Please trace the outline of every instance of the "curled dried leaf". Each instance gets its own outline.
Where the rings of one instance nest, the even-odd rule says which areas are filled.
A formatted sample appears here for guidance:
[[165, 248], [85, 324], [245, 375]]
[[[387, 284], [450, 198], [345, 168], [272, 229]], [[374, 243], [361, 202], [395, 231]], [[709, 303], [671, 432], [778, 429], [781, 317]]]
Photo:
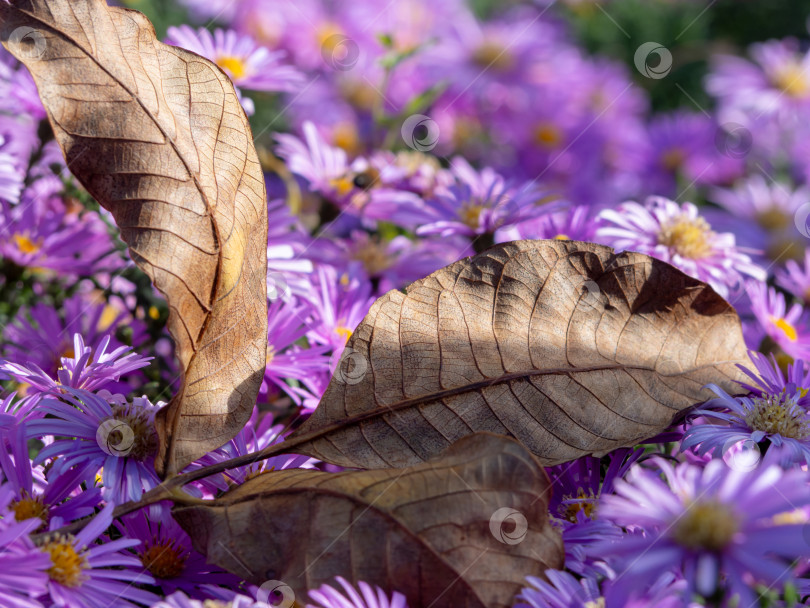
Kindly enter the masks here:
[[184, 375], [179, 391], [157, 417], [161, 446], [156, 465], [160, 473], [171, 474], [233, 437], [249, 419], [262, 378], [266, 354], [266, 255], [267, 213], [264, 183], [248, 124], [231, 82], [217, 66], [193, 53], [160, 43], [146, 17], [135, 11], [109, 6], [102, 0], [16, 0], [10, 4], [0, 2], [3, 45], [30, 69], [69, 168], [101, 205], [111, 211], [134, 260], [167, 299], [170, 311], [168, 325]]
[[451, 265], [411, 285], [405, 294], [393, 290], [377, 301], [353, 335], [317, 410], [294, 436], [295, 450], [341, 466], [368, 468], [412, 465], [435, 455], [460, 438], [480, 430], [515, 436], [548, 466], [593, 453], [599, 454], [655, 436], [669, 425], [675, 415], [712, 394], [701, 387], [712, 381], [732, 393], [742, 375], [736, 364], [750, 364], [737, 313], [711, 287], [652, 257], [632, 252], [617, 254], [602, 245], [555, 240], [508, 242]]
[[304, 593], [340, 575], [353, 582], [362, 581], [405, 594], [410, 606], [490, 608], [511, 606], [515, 595], [525, 584], [525, 576], [542, 576], [546, 568], [561, 568], [564, 558], [560, 534], [549, 525], [547, 510], [551, 489], [546, 472], [524, 446], [506, 437], [479, 432], [456, 443], [440, 456], [410, 468], [334, 473], [297, 469], [266, 473], [248, 481], [210, 504], [176, 507], [172, 513], [193, 538], [196, 548], [217, 564], [258, 585], [274, 580], [290, 587], [303, 606]]

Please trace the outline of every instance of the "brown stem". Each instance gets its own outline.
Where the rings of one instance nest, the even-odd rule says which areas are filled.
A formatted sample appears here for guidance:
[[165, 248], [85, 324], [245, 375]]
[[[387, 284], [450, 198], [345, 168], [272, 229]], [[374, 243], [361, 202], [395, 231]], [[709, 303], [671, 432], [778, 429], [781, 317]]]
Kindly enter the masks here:
[[[182, 487], [192, 482], [236, 468], [248, 465], [287, 452], [321, 434], [324, 431], [317, 431], [266, 447], [262, 450], [170, 477], [157, 486], [146, 492], [140, 500], [128, 502], [117, 506], [113, 512], [113, 517], [118, 518], [156, 503], [166, 500], [182, 504], [198, 503], [200, 501], [182, 491]], [[32, 539], [37, 542], [55, 534], [75, 534], [80, 530], [96, 516], [94, 515], [73, 522], [54, 531], [32, 535]]]

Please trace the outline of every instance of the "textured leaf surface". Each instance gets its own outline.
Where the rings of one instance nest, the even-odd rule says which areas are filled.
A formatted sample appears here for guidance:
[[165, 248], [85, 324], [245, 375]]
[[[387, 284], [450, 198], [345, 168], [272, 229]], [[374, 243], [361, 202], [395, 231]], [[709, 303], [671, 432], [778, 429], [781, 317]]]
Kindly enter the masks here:
[[410, 468], [334, 473], [298, 469], [266, 473], [251, 480], [206, 506], [176, 507], [173, 515], [191, 535], [197, 549], [205, 553], [209, 560], [256, 584], [274, 580], [290, 586], [303, 606], [306, 590], [331, 581], [337, 575], [404, 593], [411, 607], [509, 607], [528, 575], [541, 576], [546, 568], [561, 568], [563, 561], [562, 540], [549, 524], [547, 512], [551, 488], [546, 473], [525, 447], [511, 439], [482, 432], [459, 441], [439, 457]]
[[463, 436], [479, 430], [514, 435], [547, 466], [633, 444], [662, 432], [680, 411], [712, 395], [701, 387], [712, 381], [732, 392], [743, 375], [734, 365], [749, 361], [736, 311], [708, 286], [663, 262], [638, 253], [615, 254], [610, 248], [593, 244], [556, 240], [509, 242], [453, 264], [411, 285], [405, 294], [393, 290], [377, 301], [354, 333], [317, 410], [296, 434], [310, 440], [294, 450], [343, 466], [369, 468], [412, 465], [433, 456]]
[[156, 468], [169, 474], [232, 438], [248, 420], [258, 391], [266, 357], [266, 249], [267, 217], [264, 184], [248, 124], [230, 81], [214, 64], [189, 52], [159, 43], [149, 21], [139, 12], [108, 6], [103, 0], [18, 0], [9, 5], [0, 1], [3, 44], [30, 69], [69, 167], [99, 203], [112, 212], [134, 260], [166, 297], [171, 311], [168, 324], [185, 377], [179, 391], [157, 418], [162, 445]]

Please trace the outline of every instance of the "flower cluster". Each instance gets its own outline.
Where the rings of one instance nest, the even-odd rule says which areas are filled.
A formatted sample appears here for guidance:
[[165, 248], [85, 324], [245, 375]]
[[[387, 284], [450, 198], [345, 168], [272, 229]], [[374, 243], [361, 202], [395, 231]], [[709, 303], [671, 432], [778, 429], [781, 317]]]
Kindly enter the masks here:
[[[753, 363], [736, 393], [708, 384], [713, 396], [665, 433], [634, 446], [552, 467], [551, 519], [565, 541], [565, 569], [527, 578], [517, 604], [534, 608], [586, 608], [810, 605], [810, 248], [810, 55], [806, 39], [757, 40], [721, 55], [706, 52], [703, 78], [680, 86], [684, 99], [658, 98], [670, 66], [660, 46], [661, 66], [651, 73], [590, 33], [600, 11], [631, 37], [611, 15], [630, 0], [535, 2], [259, 0], [173, 0], [165, 11], [185, 20], [158, 24], [166, 42], [211, 59], [232, 81], [251, 122], [268, 189], [268, 360], [255, 409], [246, 427], [230, 441], [188, 466], [191, 471], [275, 445], [314, 410], [333, 375], [350, 384], [369, 362], [342, 369], [346, 344], [377, 298], [497, 243], [520, 239], [578, 240], [651, 255], [708, 284], [737, 308]], [[207, 562], [171, 515], [168, 502], [114, 519], [114, 506], [141, 497], [160, 482], [154, 467], [159, 442], [154, 418], [181, 378], [166, 328], [170, 308], [135, 266], [107, 211], [99, 207], [66, 167], [30, 74], [5, 51], [0, 55], [0, 605], [14, 607], [268, 608], [266, 592]], [[400, 592], [338, 577], [310, 591], [295, 604], [316, 608], [406, 608]], [[187, 485], [192, 496], [208, 499], [269, 470], [334, 467], [304, 456], [284, 454]], [[688, 14], [684, 34], [719, 10], [683, 0], [653, 9]]]

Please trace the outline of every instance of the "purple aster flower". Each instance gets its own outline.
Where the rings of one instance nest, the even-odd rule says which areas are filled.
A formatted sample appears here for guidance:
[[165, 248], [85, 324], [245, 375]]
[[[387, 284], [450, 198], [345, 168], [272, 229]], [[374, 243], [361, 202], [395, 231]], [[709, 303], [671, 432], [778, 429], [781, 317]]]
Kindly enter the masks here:
[[131, 403], [123, 399], [107, 394], [107, 398], [84, 390], [63, 387], [59, 398], [42, 398], [37, 410], [52, 417], [28, 422], [29, 437], [53, 435], [56, 439], [41, 450], [36, 459], [36, 463], [60, 456], [54, 465], [61, 470], [74, 466], [94, 466], [96, 471], [102, 468], [102, 481], [105, 499], [116, 503], [139, 499], [143, 492], [160, 483], [153, 466], [158, 440], [154, 425], [154, 416], [159, 407], [151, 404], [145, 397], [133, 399]]
[[81, 335], [77, 333], [73, 335], [73, 348], [71, 357], [62, 357], [56, 381], [35, 364], [23, 365], [0, 360], [0, 373], [6, 373], [18, 382], [30, 385], [27, 392], [58, 392], [64, 386], [92, 391], [110, 387], [111, 383], [116, 383], [124, 375], [149, 365], [153, 357], [143, 357], [135, 353], [127, 346], [120, 346], [109, 353], [105, 352], [111, 341], [111, 335], [104, 336], [93, 354], [94, 349], [86, 345]]
[[47, 116], [42, 104], [34, 81], [28, 70], [19, 63], [8, 53], [4, 51], [0, 60], [0, 109], [16, 116], [26, 116], [35, 121], [44, 120]]
[[138, 545], [140, 541], [132, 539], [109, 540], [101, 535], [111, 525], [113, 505], [111, 503], [99, 513], [76, 536], [52, 535], [40, 544], [40, 550], [50, 558], [51, 563], [47, 570], [49, 579], [47, 586], [52, 606], [62, 608], [129, 608], [135, 605], [150, 605], [158, 599], [154, 594], [139, 588], [138, 584], [154, 584], [154, 579], [142, 572], [140, 560], [122, 550]]
[[[116, 328], [124, 323], [132, 330], [132, 343], [137, 346], [146, 338], [145, 325], [140, 321], [132, 318], [115, 306], [96, 296], [89, 297], [80, 293], [67, 298], [58, 309], [45, 303], [38, 303], [27, 310], [21, 310], [13, 323], [4, 329], [4, 355], [9, 361], [23, 365], [33, 364], [51, 377], [56, 377], [58, 369], [63, 366], [63, 358], [73, 359], [77, 356], [73, 336], [78, 333], [82, 336], [84, 344], [93, 348], [98, 354], [100, 345]], [[108, 346], [115, 352], [123, 345], [111, 336]]]
[[[647, 592], [640, 595], [637, 590], [629, 594], [633, 597], [614, 601], [610, 589], [603, 595], [596, 580], [586, 577], [579, 580], [567, 572], [552, 570], [546, 570], [547, 582], [535, 577], [527, 577], [530, 587], [525, 587], [517, 598], [527, 603], [518, 605], [518, 608], [687, 608], [681, 597], [685, 581], [678, 580], [672, 575], [664, 576]], [[698, 603], [689, 603], [688, 608], [698, 607]], [[609, 581], [605, 586], [610, 587]]]
[[723, 107], [750, 110], [762, 114], [783, 113], [787, 111], [805, 108], [810, 104], [810, 53], [800, 53], [797, 40], [789, 39], [780, 41], [775, 40], [751, 45], [750, 54], [755, 63], [736, 56], [718, 56], [706, 81], [706, 87], [709, 93], [719, 98]]
[[311, 190], [317, 192], [336, 204], [346, 204], [358, 190], [353, 183], [354, 176], [345, 151], [339, 148], [331, 146], [325, 141], [312, 122], [306, 121], [302, 127], [304, 139], [288, 134], [276, 134], [275, 137], [278, 142], [276, 152], [286, 163], [291, 172], [306, 179]]
[[741, 286], [744, 275], [763, 281], [767, 278], [765, 271], [751, 261], [744, 249], [736, 246], [734, 234], [714, 232], [692, 203], [680, 204], [661, 197], [650, 197], [644, 205], [634, 202], [622, 203], [617, 210], [609, 209], [600, 212], [599, 217], [604, 223], [596, 232], [596, 239], [614, 247], [617, 251], [632, 250], [647, 254], [672, 264], [687, 274], [710, 284], [720, 295], [727, 297], [730, 290]]
[[18, 265], [35, 269], [50, 269], [68, 277], [89, 276], [104, 270], [114, 270], [123, 266], [123, 260], [115, 251], [115, 247], [105, 224], [95, 212], [85, 211], [80, 217], [61, 211], [48, 210], [43, 204], [31, 203], [24, 200], [20, 205], [13, 207], [4, 202], [0, 208], [0, 234], [5, 235], [0, 242], [0, 254]]
[[[269, 414], [260, 416], [259, 409], [255, 408], [249, 421], [235, 437], [224, 445], [199, 459], [196, 464], [204, 466], [215, 464], [240, 456], [261, 450], [269, 446], [283, 441], [283, 427], [274, 423], [273, 416]], [[308, 457], [291, 454], [283, 454], [235, 469], [228, 470], [224, 475], [234, 484], [241, 484], [255, 476], [267, 471], [295, 468], [311, 468], [316, 461]], [[210, 481], [208, 486], [203, 482], [204, 487], [209, 490], [224, 489], [218, 486], [210, 486]]]
[[553, 490], [549, 505], [549, 510], [553, 523], [561, 529], [566, 555], [566, 568], [583, 575], [594, 576], [611, 572], [598, 551], [593, 551], [597, 544], [622, 532], [610, 522], [600, 520], [597, 515], [599, 497], [612, 492], [615, 480], [624, 476], [627, 471], [643, 454], [645, 450], [622, 448], [607, 455], [608, 464], [603, 476], [602, 471], [602, 459], [590, 455], [566, 464], [549, 467], [547, 471], [552, 482]]
[[272, 52], [266, 47], [259, 45], [250, 36], [231, 30], [216, 29], [213, 33], [204, 28], [195, 29], [187, 25], [176, 27], [169, 27], [167, 33], [167, 43], [182, 47], [206, 58], [215, 63], [227, 73], [237, 87], [266, 92], [294, 91], [303, 83], [303, 75], [294, 67], [280, 63], [286, 54], [283, 50]]
[[41, 608], [42, 604], [34, 599], [44, 594], [48, 579], [46, 571], [51, 565], [50, 557], [35, 547], [28, 535], [41, 524], [35, 520], [17, 520], [9, 508], [15, 499], [15, 491], [10, 484], [0, 485], [0, 604], [8, 608]]
[[753, 384], [738, 382], [743, 388], [757, 396], [763, 398], [785, 394], [800, 394], [799, 403], [804, 406], [810, 405], [810, 398], [807, 394], [810, 389], [810, 368], [806, 368], [805, 361], [797, 360], [787, 365], [787, 374], [783, 372], [772, 353], [769, 358], [763, 354], [751, 351], [749, 355], [755, 366], [756, 372], [741, 365], [737, 365], [751, 380]]
[[[715, 384], [707, 385], [718, 397], [691, 412], [690, 416], [703, 417], [704, 421], [699, 424], [692, 424], [686, 431], [680, 447], [684, 450], [694, 447], [701, 456], [712, 449], [714, 458], [723, 458], [731, 447], [744, 442], [751, 445], [767, 440], [780, 451], [784, 461], [810, 464], [810, 412], [800, 402], [803, 393], [797, 390], [738, 397], [732, 397]], [[708, 420], [718, 421], [711, 424]]]
[[795, 359], [810, 359], [810, 317], [800, 304], [794, 303], [788, 310], [784, 295], [763, 283], [756, 281], [747, 281], [746, 286], [746, 291], [749, 297], [752, 311], [758, 322], [760, 327], [771, 340], [789, 356]]
[[0, 448], [0, 467], [14, 492], [14, 497], [9, 507], [18, 521], [33, 519], [39, 519], [39, 528], [56, 529], [65, 524], [92, 514], [95, 508], [101, 501], [101, 491], [97, 488], [84, 489], [80, 486], [93, 478], [96, 472], [84, 464], [71, 469], [49, 472], [47, 480], [41, 466], [33, 466], [29, 458], [25, 424], [19, 424], [0, 434], [0, 445], [6, 441], [9, 446], [9, 451]]
[[724, 208], [727, 213], [719, 212], [711, 213], [712, 222], [718, 227], [735, 233], [740, 240], [750, 247], [764, 252], [767, 258], [774, 260], [796, 257], [796, 252], [804, 252], [804, 241], [795, 228], [794, 218], [799, 208], [810, 200], [810, 189], [806, 187], [794, 188], [787, 184], [778, 182], [769, 183], [760, 175], [753, 175], [731, 189], [715, 189], [709, 198]]
[[307, 603], [306, 608], [407, 608], [406, 597], [399, 592], [395, 592], [389, 597], [384, 590], [361, 581], [356, 588], [343, 578], [338, 576], [334, 579], [341, 585], [343, 592], [330, 585], [325, 584], [318, 589], [309, 591], [309, 596], [311, 603]]
[[178, 591], [172, 594], [152, 605], [151, 608], [218, 608], [222, 606], [226, 608], [268, 608], [269, 604], [265, 602], [259, 602], [247, 596], [236, 594], [231, 594], [228, 598], [228, 604], [215, 602], [208, 600], [203, 601], [190, 598], [183, 593]]
[[[337, 356], [341, 353], [348, 339], [367, 313], [374, 301], [369, 283], [345, 274], [339, 275], [334, 267], [323, 265], [318, 268], [313, 286], [308, 298], [312, 303], [316, 317], [306, 336], [316, 344], [329, 345]], [[333, 354], [333, 361], [337, 358]]]
[[810, 303], [810, 248], [805, 251], [803, 266], [793, 260], [788, 260], [785, 265], [785, 269], [778, 269], [775, 274], [777, 283], [782, 287], [795, 296], [806, 303]]
[[500, 242], [522, 239], [547, 239], [572, 240], [590, 242], [594, 240], [596, 230], [598, 225], [595, 216], [596, 212], [592, 205], [577, 205], [558, 211], [552, 212], [546, 215], [520, 223], [510, 228], [499, 231], [496, 240]]
[[415, 239], [402, 235], [395, 236], [389, 240], [378, 234], [370, 234], [366, 231], [354, 230], [346, 239], [319, 239], [316, 246], [319, 251], [312, 256], [328, 264], [346, 269], [351, 274], [360, 274], [368, 278], [374, 286], [376, 293], [385, 293], [392, 289], [400, 289], [459, 259], [468, 246], [466, 239], [433, 239], [429, 238]]
[[807, 552], [807, 546], [802, 534], [803, 524], [783, 523], [786, 514], [810, 504], [807, 473], [798, 469], [784, 471], [777, 467], [760, 467], [751, 471], [731, 469], [721, 460], [713, 460], [704, 468], [686, 463], [675, 466], [658, 457], [654, 462], [666, 478], [666, 483], [657, 471], [638, 465], [632, 468], [627, 481], [617, 480], [614, 495], [602, 497], [600, 515], [620, 526], [634, 529], [617, 542], [605, 543], [603, 550], [620, 575], [614, 580], [627, 576], [628, 585], [613, 585], [618, 600], [629, 595], [632, 589], [645, 589], [653, 585], [665, 572], [682, 571], [686, 584], [684, 597], [689, 599], [695, 591], [706, 598], [721, 590], [730, 599], [737, 596], [741, 606], [755, 605], [757, 597], [750, 587], [754, 582], [780, 588], [790, 577], [790, 563]]
[[683, 178], [688, 185], [729, 183], [741, 175], [743, 168], [742, 159], [722, 154], [718, 149], [716, 142], [718, 127], [715, 120], [700, 113], [691, 113], [680, 111], [671, 114], [659, 115], [652, 120], [648, 128], [650, 150], [647, 155], [649, 164], [644, 172], [648, 192], [676, 194], [677, 178]]
[[329, 355], [330, 347], [326, 345], [318, 345], [305, 348], [299, 344], [311, 327], [312, 306], [305, 301], [294, 300], [288, 301], [279, 298], [268, 305], [268, 339], [266, 368], [261, 393], [266, 396], [273, 388], [284, 390], [296, 404], [301, 404], [301, 396], [288, 381], [307, 384], [311, 376], [328, 372], [330, 363]]
[[549, 467], [547, 471], [552, 482], [553, 491], [549, 506], [549, 510], [552, 516], [575, 524], [577, 513], [582, 512], [589, 518], [594, 517], [599, 497], [612, 492], [615, 481], [623, 477], [629, 469], [644, 453], [644, 449], [621, 448], [607, 455], [608, 465], [606, 471], [602, 474], [602, 459], [592, 456], [586, 456], [565, 464]]
[[142, 510], [123, 518], [115, 524], [124, 537], [140, 540], [140, 544], [132, 549], [140, 561], [144, 570], [151, 575], [164, 594], [169, 594], [179, 590], [195, 596], [206, 595], [204, 591], [206, 585], [223, 585], [235, 587], [240, 583], [239, 578], [216, 567], [206, 563], [205, 557], [193, 549], [191, 539], [172, 517], [169, 506], [159, 505], [154, 508]]
[[422, 209], [423, 215], [416, 230], [418, 235], [436, 234], [445, 237], [459, 234], [470, 237], [487, 234], [494, 234], [496, 230], [514, 225], [545, 214], [555, 209], [554, 205], [548, 204], [548, 198], [530, 183], [521, 187], [513, 187], [499, 174], [489, 167], [477, 172], [465, 159], [457, 157], [452, 160], [452, 172], [456, 179], [454, 185], [437, 190], [431, 198], [425, 201]]

